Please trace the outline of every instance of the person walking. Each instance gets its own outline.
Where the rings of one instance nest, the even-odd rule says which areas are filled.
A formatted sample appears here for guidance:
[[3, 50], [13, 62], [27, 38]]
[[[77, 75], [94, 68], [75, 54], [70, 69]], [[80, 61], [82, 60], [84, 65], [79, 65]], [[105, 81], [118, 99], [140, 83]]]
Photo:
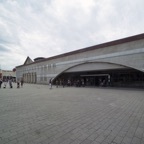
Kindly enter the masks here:
[[57, 79], [56, 81], [56, 88], [58, 88], [58, 83], [59, 83]]
[[51, 90], [52, 88], [52, 77], [49, 82], [50, 88]]
[[24, 81], [22, 77], [21, 79], [21, 87], [23, 87], [23, 86]]
[[2, 84], [3, 83], [2, 79], [0, 79], [0, 89]]
[[20, 88], [20, 82], [18, 78], [17, 83], [17, 88]]
[[4, 87], [2, 88], [6, 88], [7, 83], [7, 79], [5, 79], [4, 82]]
[[10, 88], [13, 88], [12, 84], [12, 80], [10, 78], [9, 80], [9, 84]]
[[65, 80], [63, 78], [62, 83], [63, 89], [65, 86]]

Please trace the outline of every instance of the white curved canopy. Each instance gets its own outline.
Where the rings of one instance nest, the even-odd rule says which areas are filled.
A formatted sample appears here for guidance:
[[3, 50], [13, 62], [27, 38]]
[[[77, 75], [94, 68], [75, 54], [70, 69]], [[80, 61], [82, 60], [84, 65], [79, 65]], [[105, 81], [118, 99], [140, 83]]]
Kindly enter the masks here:
[[72, 72], [87, 71], [91, 71], [96, 70], [94, 71], [99, 70], [103, 70], [118, 69], [125, 69], [126, 67], [119, 65], [107, 63], [95, 62], [91, 62], [93, 63], [86, 63], [78, 65], [75, 66], [65, 71], [66, 72]]

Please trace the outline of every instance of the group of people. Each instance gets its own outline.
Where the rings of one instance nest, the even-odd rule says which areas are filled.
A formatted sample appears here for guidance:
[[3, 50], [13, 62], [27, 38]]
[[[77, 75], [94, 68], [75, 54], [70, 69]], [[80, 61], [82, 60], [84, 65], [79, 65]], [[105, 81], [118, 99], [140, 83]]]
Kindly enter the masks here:
[[[58, 81], [57, 79], [55, 83], [57, 88], [61, 85], [62, 87], [63, 85], [63, 89], [65, 85], [64, 81]], [[49, 81], [50, 89], [52, 89], [53, 80], [52, 77]]]
[[[10, 86], [8, 87], [13, 88], [13, 80], [11, 79], [3, 79], [5, 80], [0, 79], [0, 87], [1, 89], [3, 84], [3, 88], [6, 88], [7, 86], [8, 83], [9, 85]], [[17, 83], [17, 88], [20, 88], [20, 86], [23, 87], [23, 83], [24, 83], [23, 79], [19, 80], [19, 78], [16, 83]]]
[[1, 88], [3, 84], [3, 88], [6, 88], [7, 84], [8, 83], [9, 83], [9, 87], [12, 88], [13, 88], [12, 81], [12, 79], [3, 79], [5, 80], [0, 79], [0, 88]]
[[74, 79], [55, 79], [57, 80], [50, 79], [49, 83], [50, 87], [51, 90], [52, 88], [52, 84], [55, 84], [57, 89], [59, 86], [66, 87], [64, 86], [71, 87], [69, 86], [82, 87], [89, 86], [93, 85], [102, 87], [109, 86], [110, 84], [110, 80], [109, 76], [107, 80], [106, 78], [101, 79], [97, 79], [97, 81], [92, 81], [92, 80], [87, 78], [87, 79], [82, 78]]
[[[56, 84], [56, 88], [59, 88], [57, 87], [62, 86], [64, 88], [66, 86], [70, 87], [71, 86], [81, 87], [85, 87], [85, 83], [83, 79], [79, 80], [71, 81], [69, 78], [68, 80], [60, 79], [61, 80], [57, 80], [53, 83]], [[50, 89], [52, 89], [53, 80], [51, 78], [49, 81]]]

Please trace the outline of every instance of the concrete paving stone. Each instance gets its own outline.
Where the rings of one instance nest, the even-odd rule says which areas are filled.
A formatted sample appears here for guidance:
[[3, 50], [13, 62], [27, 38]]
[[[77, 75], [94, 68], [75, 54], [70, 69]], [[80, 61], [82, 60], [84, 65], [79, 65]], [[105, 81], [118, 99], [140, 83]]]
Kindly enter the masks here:
[[116, 125], [109, 125], [109, 126], [106, 130], [110, 131], [114, 130], [115, 126]]
[[22, 138], [17, 138], [18, 143], [23, 143], [27, 144], [26, 139], [25, 140], [22, 136]]
[[131, 144], [132, 140], [132, 138], [126, 137], [124, 137], [123, 141], [122, 139], [122, 144]]
[[144, 138], [141, 139], [141, 144], [144, 144]]
[[81, 133], [79, 132], [77, 133], [72, 134], [70, 138], [73, 140], [74, 140], [81, 136]]
[[143, 144], [144, 134], [144, 104], [144, 91], [142, 90], [125, 89], [91, 88], [81, 88], [69, 87], [49, 90], [47, 85], [25, 84], [23, 88], [18, 89], [14, 87], [13, 89], [0, 89], [0, 144], [16, 143], [35, 144], [81, 144], [91, 143], [94, 144], [112, 144], [116, 143], [119, 144], [119, 141], [122, 141], [121, 144], [132, 142], [135, 143], [135, 142]]
[[111, 133], [111, 131], [110, 130], [106, 130], [101, 134], [105, 135], [103, 136], [106, 137], [110, 135]]
[[67, 139], [62, 142], [60, 143], [63, 144], [71, 144], [72, 142], [72, 140], [71, 139]]
[[131, 144], [141, 144], [141, 139], [137, 138], [138, 137], [133, 137]]
[[95, 141], [94, 141], [90, 144], [101, 144], [99, 142]]
[[72, 141], [71, 144], [79, 144], [83, 141], [76, 139]]
[[105, 140], [101, 142], [106, 143], [111, 144], [115, 138], [115, 136], [110, 134], [111, 135], [109, 135], [104, 139]]
[[127, 133], [129, 131], [130, 127], [131, 126], [125, 126], [122, 128], [122, 132], [123, 131]]
[[138, 125], [138, 127], [140, 127], [144, 129], [144, 124], [143, 126], [144, 121], [141, 121]]
[[87, 139], [85, 139], [85, 140], [80, 143], [82, 144], [90, 144], [94, 141]]
[[95, 132], [99, 135], [105, 131], [101, 129], [99, 129]]
[[18, 141], [17, 144], [28, 144], [24, 141]]
[[48, 144], [52, 142], [53, 141], [55, 140], [51, 138], [47, 138], [47, 139], [40, 142], [40, 144]]
[[117, 136], [124, 137], [126, 136], [127, 132], [121, 131], [117, 134]]
[[91, 128], [93, 129], [90, 129], [86, 132], [89, 136], [95, 132], [95, 129]]
[[109, 143], [105, 141], [104, 141], [100, 144], [111, 144], [113, 143]]
[[17, 144], [18, 143], [17, 139], [15, 139], [13, 140], [6, 143], [8, 144]]
[[34, 140], [36, 143], [40, 143], [47, 140], [48, 138], [44, 135], [39, 137]]
[[144, 138], [144, 134], [143, 132], [142, 138]]
[[126, 137], [128, 137], [132, 138], [134, 136], [136, 129], [135, 127], [131, 127], [126, 134]]
[[116, 137], [118, 135], [119, 131], [118, 131], [115, 130], [111, 131], [110, 135], [113, 135], [111, 136]]
[[54, 140], [54, 141], [47, 143], [50, 144], [60, 144], [58, 140]]
[[103, 140], [107, 138], [102, 135], [101, 135], [99, 136], [94, 140], [97, 141], [100, 143], [103, 141], [105, 141]]
[[94, 133], [90, 135], [87, 139], [94, 141], [99, 135], [96, 133]]
[[138, 127], [135, 132], [135, 137], [140, 138], [142, 138], [143, 137], [144, 129], [139, 127]]
[[9, 142], [9, 140], [7, 139], [0, 139], [0, 144], [5, 144]]
[[123, 137], [118, 136], [112, 141], [117, 144], [121, 144], [121, 143], [123, 139]]
[[89, 137], [89, 135], [85, 133], [81, 133], [81, 134], [77, 139], [81, 140], [82, 141]]
[[57, 139], [56, 139], [50, 142], [50, 144], [60, 144], [66, 140], [66, 139], [59, 138]]

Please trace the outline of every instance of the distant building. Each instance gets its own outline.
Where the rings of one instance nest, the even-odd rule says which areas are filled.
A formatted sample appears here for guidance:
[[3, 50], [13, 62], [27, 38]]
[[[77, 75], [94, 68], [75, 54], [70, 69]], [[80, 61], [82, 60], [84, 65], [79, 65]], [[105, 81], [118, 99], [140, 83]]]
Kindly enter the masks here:
[[15, 82], [16, 78], [16, 72], [15, 71], [5, 70], [0, 70], [0, 78], [4, 79], [2, 80], [9, 79], [13, 79]]
[[67, 79], [71, 81], [72, 85], [83, 82], [87, 86], [102, 86], [125, 87], [144, 87], [144, 34], [141, 34], [133, 36], [113, 41], [85, 48], [62, 54], [47, 58], [40, 57], [35, 59], [36, 60], [32, 61], [29, 56], [22, 65], [16, 67], [16, 75], [19, 79], [23, 78], [26, 83], [30, 83], [47, 84], [49, 83], [50, 79], [52, 79], [54, 84], [57, 81], [63, 81], [67, 82]]

